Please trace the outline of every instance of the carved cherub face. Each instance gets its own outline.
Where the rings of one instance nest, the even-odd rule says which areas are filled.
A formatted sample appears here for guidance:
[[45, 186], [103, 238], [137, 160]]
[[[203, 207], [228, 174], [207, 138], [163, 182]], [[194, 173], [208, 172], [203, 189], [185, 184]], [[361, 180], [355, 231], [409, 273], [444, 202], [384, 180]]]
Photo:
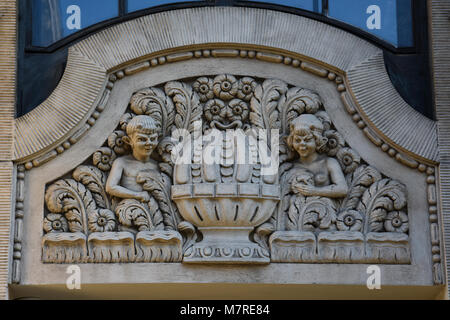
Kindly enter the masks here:
[[148, 161], [153, 151], [156, 147], [158, 143], [159, 134], [158, 129], [154, 121], [150, 116], [141, 115], [134, 118], [128, 123], [127, 128], [127, 136], [123, 137], [123, 141], [131, 146], [133, 152], [133, 156], [138, 160], [143, 161]]
[[299, 154], [301, 158], [305, 158], [317, 152], [322, 146], [324, 142], [324, 139], [322, 135], [323, 126], [319, 119], [313, 115], [308, 114], [304, 114], [293, 120], [291, 124], [290, 130], [290, 134], [288, 138], [288, 145], [292, 148]]
[[316, 143], [315, 138], [311, 131], [306, 128], [299, 128], [299, 129], [295, 131], [293, 135], [292, 144], [293, 148], [297, 151], [300, 156], [300, 157], [304, 158], [316, 152]]

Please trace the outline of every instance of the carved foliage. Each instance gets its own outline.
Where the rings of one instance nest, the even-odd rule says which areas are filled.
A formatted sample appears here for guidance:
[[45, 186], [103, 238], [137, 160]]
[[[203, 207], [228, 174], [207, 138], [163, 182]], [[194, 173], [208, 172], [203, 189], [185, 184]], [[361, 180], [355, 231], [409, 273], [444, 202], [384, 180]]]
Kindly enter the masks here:
[[[170, 136], [175, 129], [182, 129], [195, 134], [195, 121], [203, 120], [203, 134], [213, 128], [223, 129], [245, 129], [247, 153], [255, 160], [253, 165], [237, 167], [224, 163], [217, 167], [221, 183], [228, 184], [236, 179], [241, 183], [256, 184], [266, 183], [262, 174], [255, 133], [260, 129], [266, 129], [265, 142], [279, 143], [279, 173], [281, 189], [281, 200], [271, 217], [252, 232], [253, 241], [266, 250], [282, 250], [272, 254], [276, 261], [313, 261], [322, 259], [315, 248], [324, 244], [326, 250], [321, 251], [329, 262], [331, 253], [357, 254], [346, 246], [349, 241], [356, 241], [358, 256], [363, 259], [361, 248], [366, 238], [370, 240], [370, 250], [373, 261], [384, 262], [381, 251], [392, 257], [391, 263], [408, 261], [407, 241], [409, 229], [405, 186], [384, 176], [374, 168], [366, 164], [337, 131], [325, 110], [320, 97], [309, 89], [290, 86], [283, 81], [271, 79], [262, 81], [248, 77], [236, 77], [231, 74], [197, 78], [190, 85], [188, 81], [171, 81], [161, 86], [141, 89], [131, 96], [129, 107], [115, 130], [86, 163], [77, 167], [72, 174], [49, 185], [45, 194], [46, 212], [43, 225], [45, 233], [43, 240], [45, 262], [68, 262], [86, 260], [89, 255], [92, 262], [116, 262], [135, 261], [132, 239], [139, 239], [138, 261], [167, 261], [180, 261], [181, 254], [193, 246], [198, 239], [198, 229], [181, 217], [177, 207], [171, 199], [171, 189], [174, 166], [172, 151], [182, 146]], [[291, 122], [302, 114], [312, 114], [323, 124], [323, 132], [318, 152], [336, 161], [345, 176], [348, 188], [346, 196], [334, 198], [323, 196], [306, 196], [292, 191], [292, 179], [298, 179], [298, 154], [286, 144]], [[120, 199], [110, 196], [106, 190], [106, 182], [114, 160], [130, 154], [131, 150], [124, 140], [129, 121], [138, 115], [147, 115], [153, 118], [161, 134], [158, 146], [151, 157], [158, 162], [159, 169], [139, 173], [135, 180], [149, 196], [150, 200]], [[195, 162], [188, 169], [186, 180], [195, 184], [205, 182], [201, 168], [195, 161], [202, 158], [202, 150], [194, 147], [191, 156]], [[307, 245], [291, 249], [307, 258], [294, 258], [290, 252], [282, 252], [287, 245], [308, 241]], [[222, 136], [226, 147], [222, 151], [222, 159], [237, 152], [228, 137]], [[324, 177], [304, 177], [304, 184], [314, 185]], [[271, 129], [280, 129], [280, 141], [271, 141]], [[147, 246], [160, 246], [166, 254], [162, 255]], [[61, 256], [64, 246], [71, 247], [72, 253]], [[348, 257], [341, 258], [340, 262], [350, 262]], [[373, 233], [387, 233], [382, 238]], [[396, 232], [403, 236], [389, 236]], [[93, 259], [90, 251], [97, 253]], [[192, 252], [193, 256], [205, 254]], [[125, 249], [120, 249], [121, 240]], [[92, 244], [88, 238], [92, 233]], [[78, 234], [75, 238], [68, 234]]]

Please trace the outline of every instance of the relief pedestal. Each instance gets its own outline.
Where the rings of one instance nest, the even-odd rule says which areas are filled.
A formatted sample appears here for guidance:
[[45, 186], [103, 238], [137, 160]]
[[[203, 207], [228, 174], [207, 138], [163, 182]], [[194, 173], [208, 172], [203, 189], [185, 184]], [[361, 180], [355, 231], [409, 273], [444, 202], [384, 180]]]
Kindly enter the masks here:
[[270, 263], [270, 259], [269, 252], [255, 243], [249, 240], [250, 234], [254, 227], [198, 227], [203, 236], [203, 240], [187, 250], [183, 260], [184, 263], [210, 263], [265, 264]]

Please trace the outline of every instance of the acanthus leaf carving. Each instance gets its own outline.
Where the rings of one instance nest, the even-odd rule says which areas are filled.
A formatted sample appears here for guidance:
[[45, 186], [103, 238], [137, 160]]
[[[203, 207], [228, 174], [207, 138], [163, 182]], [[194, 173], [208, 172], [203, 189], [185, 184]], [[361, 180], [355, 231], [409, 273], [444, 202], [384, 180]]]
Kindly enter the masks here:
[[183, 237], [183, 251], [185, 251], [189, 248], [193, 246], [198, 237], [197, 232], [194, 226], [190, 223], [186, 221], [183, 221], [179, 223], [178, 228], [179, 231]]
[[[170, 98], [165, 94], [163, 90], [156, 88], [146, 88], [141, 90], [140, 90], [133, 95], [130, 103], [130, 107], [133, 112], [138, 115], [148, 115], [154, 119], [160, 129], [163, 136], [170, 134], [175, 118], [175, 111], [174, 106]], [[178, 99], [174, 100], [179, 103]]]
[[270, 141], [270, 129], [280, 129], [279, 112], [277, 106], [280, 98], [287, 90], [287, 84], [279, 80], [265, 80], [263, 84], [256, 87], [254, 95], [250, 102], [250, 106], [251, 110], [250, 115], [250, 121], [255, 128], [267, 130], [267, 141]]
[[374, 183], [382, 179], [381, 174], [374, 168], [370, 166], [362, 165], [355, 170], [352, 174], [347, 176], [347, 180], [349, 185], [349, 192], [343, 201], [341, 207], [347, 209], [356, 209], [361, 198], [365, 190], [369, 187]]
[[171, 81], [166, 84], [164, 88], [167, 95], [173, 99], [177, 112], [174, 119], [174, 122], [177, 129], [184, 129], [190, 132], [194, 132], [194, 122], [201, 120], [201, 118], [203, 111], [200, 104], [198, 96], [192, 89], [190, 85], [180, 82], [175, 81]]
[[154, 223], [153, 216], [158, 217], [158, 213], [155, 213], [155, 210], [159, 211], [159, 209], [154, 206], [148, 205], [134, 199], [125, 199], [120, 202], [116, 208], [117, 215], [121, 224], [130, 228], [137, 227], [138, 231], [143, 231], [152, 230], [157, 228], [161, 229], [162, 219], [157, 219]]
[[163, 217], [164, 223], [167, 229], [172, 230], [176, 230], [180, 220], [179, 214], [177, 209], [170, 200], [170, 195], [171, 179], [163, 173], [161, 173], [154, 171], [140, 172], [137, 177], [137, 182], [142, 184], [144, 190], [148, 191], [156, 200], [162, 213]]
[[86, 166], [82, 165], [77, 167], [73, 173], [73, 178], [77, 181], [83, 184], [91, 193], [98, 207], [107, 209], [111, 209], [111, 205], [105, 189], [106, 177], [105, 173], [95, 167], [91, 166]]
[[370, 188], [365, 191], [358, 206], [358, 209], [365, 214], [366, 219], [364, 228], [366, 232], [380, 232], [384, 231], [384, 223], [389, 212], [402, 210], [406, 205], [406, 191], [404, 185], [394, 180], [386, 179], [382, 179], [371, 185]]
[[307, 113], [313, 114], [318, 111], [322, 104], [322, 103], [318, 95], [310, 90], [302, 88], [295, 87], [288, 90], [285, 95], [280, 98], [278, 106], [280, 113], [281, 132], [286, 136], [289, 132], [289, 126], [293, 119], [297, 118], [300, 114]]
[[45, 196], [45, 201], [50, 212], [55, 213], [63, 213], [68, 221], [70, 232], [81, 232], [87, 235], [88, 233], [88, 221], [89, 217], [96, 209], [95, 202], [90, 191], [85, 188], [83, 184], [71, 179], [64, 179], [56, 182], [47, 189]]

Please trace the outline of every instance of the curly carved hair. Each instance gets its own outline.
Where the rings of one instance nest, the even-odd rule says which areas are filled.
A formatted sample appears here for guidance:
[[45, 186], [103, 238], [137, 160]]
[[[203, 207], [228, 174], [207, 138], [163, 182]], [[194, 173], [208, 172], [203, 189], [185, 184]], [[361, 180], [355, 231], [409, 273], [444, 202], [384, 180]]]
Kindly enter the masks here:
[[293, 120], [290, 124], [290, 133], [287, 139], [287, 143], [290, 148], [293, 149], [293, 139], [295, 135], [305, 136], [310, 134], [314, 137], [316, 145], [316, 152], [322, 152], [326, 146], [328, 138], [322, 136], [324, 129], [324, 127], [321, 121], [315, 116], [311, 114], [303, 114]]
[[147, 134], [152, 134], [157, 133], [159, 136], [161, 133], [161, 131], [157, 124], [152, 117], [145, 115], [140, 115], [136, 116], [127, 124], [126, 129], [126, 134], [129, 136], [137, 132]]

